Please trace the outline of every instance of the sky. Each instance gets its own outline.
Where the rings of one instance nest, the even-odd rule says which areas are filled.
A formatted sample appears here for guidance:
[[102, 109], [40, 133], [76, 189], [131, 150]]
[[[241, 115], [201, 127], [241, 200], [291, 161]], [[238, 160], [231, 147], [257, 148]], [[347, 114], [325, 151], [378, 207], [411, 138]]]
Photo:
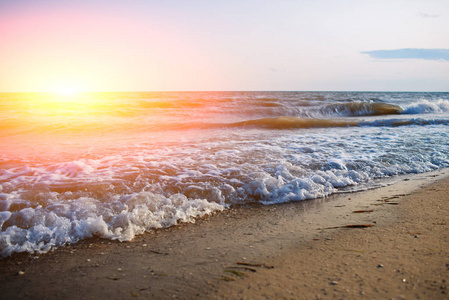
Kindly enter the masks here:
[[313, 91], [449, 91], [449, 0], [379, 0], [375, 1], [343, 0], [229, 0], [225, 1], [203, 0], [126, 0], [53, 0], [0, 0], [0, 92], [115, 91], [232, 91], [264, 90]]

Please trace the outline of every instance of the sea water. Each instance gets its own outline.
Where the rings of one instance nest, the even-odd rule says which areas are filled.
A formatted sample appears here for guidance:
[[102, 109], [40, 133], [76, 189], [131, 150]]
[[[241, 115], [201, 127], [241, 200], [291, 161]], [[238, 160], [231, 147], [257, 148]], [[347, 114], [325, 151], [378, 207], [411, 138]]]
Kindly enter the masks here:
[[164, 92], [134, 93], [94, 93], [74, 95], [62, 95], [23, 93], [0, 93], [0, 255], [5, 257], [17, 252], [42, 253], [62, 245], [93, 237], [125, 241], [145, 232], [186, 222], [194, 222], [196, 218], [240, 204], [271, 204], [317, 198], [348, 190], [354, 191], [375, 187], [377, 181], [406, 174], [427, 172], [449, 166], [449, 93], [313, 92]]

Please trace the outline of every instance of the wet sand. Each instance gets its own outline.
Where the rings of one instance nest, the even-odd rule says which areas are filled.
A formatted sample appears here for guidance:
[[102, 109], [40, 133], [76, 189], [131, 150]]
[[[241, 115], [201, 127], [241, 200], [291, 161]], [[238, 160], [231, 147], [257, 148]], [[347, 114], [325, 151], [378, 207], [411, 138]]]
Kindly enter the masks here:
[[[57, 249], [42, 255], [20, 254], [0, 261], [0, 299], [265, 299], [449, 299], [449, 169], [402, 179], [396, 184], [364, 192], [342, 194], [322, 199], [269, 206], [239, 207], [199, 220], [194, 224], [186, 224], [146, 234], [126, 243], [95, 239]], [[347, 225], [374, 225], [364, 228], [333, 228]], [[372, 212], [353, 213], [358, 210], [367, 210]]]

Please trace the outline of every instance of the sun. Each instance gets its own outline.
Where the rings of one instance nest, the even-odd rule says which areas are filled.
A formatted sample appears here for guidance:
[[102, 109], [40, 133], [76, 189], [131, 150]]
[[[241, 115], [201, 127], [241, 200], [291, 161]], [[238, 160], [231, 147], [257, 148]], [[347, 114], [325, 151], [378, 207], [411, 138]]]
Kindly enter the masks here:
[[60, 86], [62, 87], [58, 87], [55, 91], [55, 93], [65, 96], [72, 96], [81, 92], [80, 89], [77, 88], [73, 86]]
[[71, 76], [66, 77], [60, 77], [56, 79], [54, 77], [53, 80], [48, 80], [45, 90], [55, 96], [61, 97], [61, 100], [79, 95], [79, 94], [87, 92], [86, 87], [87, 87], [86, 83], [78, 78], [75, 78]]
[[84, 87], [81, 83], [74, 81], [70, 81], [66, 80], [64, 81], [60, 81], [55, 83], [51, 86], [50, 91], [53, 94], [64, 97], [70, 97], [75, 96], [86, 91]]
[[72, 113], [80, 113], [87, 109], [88, 106], [95, 101], [87, 96], [88, 92], [85, 85], [81, 81], [70, 78], [64, 79], [60, 78], [49, 83], [46, 88], [39, 101], [42, 109], [53, 112], [67, 113], [69, 111]]

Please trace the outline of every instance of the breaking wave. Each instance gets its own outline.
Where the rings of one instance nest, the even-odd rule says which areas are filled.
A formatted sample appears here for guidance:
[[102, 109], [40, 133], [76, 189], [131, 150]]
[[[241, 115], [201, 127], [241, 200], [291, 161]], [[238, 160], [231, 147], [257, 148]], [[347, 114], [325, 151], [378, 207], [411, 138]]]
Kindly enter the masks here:
[[422, 100], [416, 103], [410, 104], [412, 105], [407, 106], [403, 112], [405, 114], [421, 114], [438, 113], [442, 113], [449, 112], [449, 101], [440, 99], [440, 100], [432, 102], [431, 102], [427, 100]]
[[401, 114], [404, 110], [399, 106], [396, 105], [385, 103], [359, 102], [352, 102], [348, 103], [342, 103], [330, 104], [322, 107], [317, 110], [324, 115], [352, 116], [379, 116], [386, 115]]

